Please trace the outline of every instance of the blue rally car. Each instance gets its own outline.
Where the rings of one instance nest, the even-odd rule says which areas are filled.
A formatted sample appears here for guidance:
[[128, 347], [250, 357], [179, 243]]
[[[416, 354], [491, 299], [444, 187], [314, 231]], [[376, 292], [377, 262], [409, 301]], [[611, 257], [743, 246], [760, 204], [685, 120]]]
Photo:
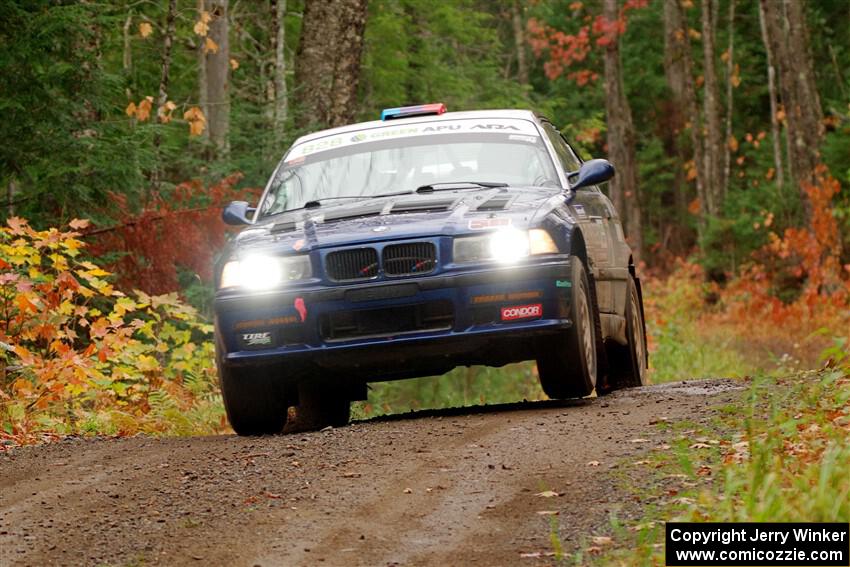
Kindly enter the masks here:
[[536, 359], [542, 388], [551, 398], [573, 398], [646, 383], [647, 354], [641, 288], [616, 209], [597, 186], [614, 176], [614, 169], [605, 159], [582, 161], [552, 123], [528, 110], [499, 110], [447, 113], [442, 103], [384, 110], [380, 120], [317, 132], [298, 139], [281, 160], [255, 209], [243, 201], [229, 204], [222, 215], [226, 223], [247, 226], [233, 239], [216, 269], [215, 324], [218, 368], [227, 415], [236, 433], [249, 435], [280, 432], [292, 405], [310, 427], [346, 424], [351, 400], [366, 400], [367, 383], [446, 373], [457, 365], [500, 365]]

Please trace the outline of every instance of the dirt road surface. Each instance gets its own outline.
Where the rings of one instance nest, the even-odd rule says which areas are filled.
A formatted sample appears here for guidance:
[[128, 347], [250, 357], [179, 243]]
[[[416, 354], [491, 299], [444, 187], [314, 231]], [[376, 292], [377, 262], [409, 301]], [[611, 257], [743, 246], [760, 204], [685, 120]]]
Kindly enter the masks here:
[[[658, 420], [704, 422], [711, 419], [719, 406], [737, 398], [740, 385], [729, 381], [702, 381], [652, 386], [574, 402], [538, 402], [427, 412], [368, 421], [326, 431], [261, 438], [215, 437], [158, 439], [144, 438], [64, 441], [47, 446], [21, 449], [0, 456], [0, 565], [67, 565], [118, 566], [153, 565], [292, 566], [545, 565], [554, 563], [549, 533], [557, 529], [566, 552], [588, 546], [590, 537], [608, 532], [611, 514], [630, 519], [639, 515], [643, 501], [626, 487], [630, 481], [639, 487], [646, 474], [632, 462], [673, 435], [654, 425]], [[552, 498], [537, 495], [546, 490], [564, 494]]]

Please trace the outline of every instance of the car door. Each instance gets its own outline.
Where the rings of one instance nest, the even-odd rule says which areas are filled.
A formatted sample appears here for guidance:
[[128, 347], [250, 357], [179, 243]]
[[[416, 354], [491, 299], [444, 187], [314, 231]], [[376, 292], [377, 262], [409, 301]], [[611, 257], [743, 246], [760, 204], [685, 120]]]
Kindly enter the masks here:
[[[581, 228], [591, 265], [589, 266], [596, 283], [598, 306], [601, 312], [615, 313], [616, 307], [614, 299], [615, 285], [611, 276], [619, 276], [617, 252], [612, 237], [616, 237], [619, 220], [613, 213], [614, 209], [607, 197], [595, 185], [577, 190], [568, 203], [569, 210]], [[581, 161], [572, 148], [554, 126], [544, 121], [544, 128], [565, 173], [573, 173], [581, 167]]]

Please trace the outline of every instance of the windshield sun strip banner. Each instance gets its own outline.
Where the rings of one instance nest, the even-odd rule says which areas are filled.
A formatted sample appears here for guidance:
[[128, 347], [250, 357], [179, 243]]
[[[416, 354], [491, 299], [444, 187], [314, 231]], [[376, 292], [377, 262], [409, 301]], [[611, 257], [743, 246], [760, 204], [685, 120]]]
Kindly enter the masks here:
[[417, 136], [468, 133], [484, 133], [532, 136], [536, 139], [541, 135], [533, 122], [521, 119], [484, 118], [486, 119], [460, 119], [409, 124], [400, 124], [395, 122], [382, 126], [319, 138], [298, 144], [291, 149], [286, 159], [286, 165], [295, 165], [305, 157], [324, 151], [357, 145], [362, 143], [392, 139], [402, 139]]

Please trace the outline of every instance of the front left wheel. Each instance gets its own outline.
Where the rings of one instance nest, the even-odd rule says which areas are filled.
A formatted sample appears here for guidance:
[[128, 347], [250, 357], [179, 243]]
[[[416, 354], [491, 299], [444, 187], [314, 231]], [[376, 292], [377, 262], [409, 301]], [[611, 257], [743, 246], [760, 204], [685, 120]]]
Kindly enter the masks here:
[[281, 432], [287, 420], [287, 404], [272, 375], [266, 368], [231, 368], [219, 363], [218, 370], [223, 401], [229, 423], [236, 433], [241, 436], [276, 434]]
[[642, 386], [648, 384], [647, 351], [647, 346], [641, 297], [635, 279], [629, 277], [626, 298], [626, 305], [625, 312], [627, 345], [611, 344], [608, 348], [608, 357], [610, 368], [609, 381], [610, 390]]
[[571, 268], [572, 272], [571, 305], [573, 324], [570, 328], [543, 343], [537, 358], [537, 366], [542, 390], [551, 398], [557, 399], [586, 397], [592, 393], [597, 382], [598, 368], [598, 359], [597, 346], [598, 342], [595, 306], [586, 269], [582, 261], [574, 256]]

